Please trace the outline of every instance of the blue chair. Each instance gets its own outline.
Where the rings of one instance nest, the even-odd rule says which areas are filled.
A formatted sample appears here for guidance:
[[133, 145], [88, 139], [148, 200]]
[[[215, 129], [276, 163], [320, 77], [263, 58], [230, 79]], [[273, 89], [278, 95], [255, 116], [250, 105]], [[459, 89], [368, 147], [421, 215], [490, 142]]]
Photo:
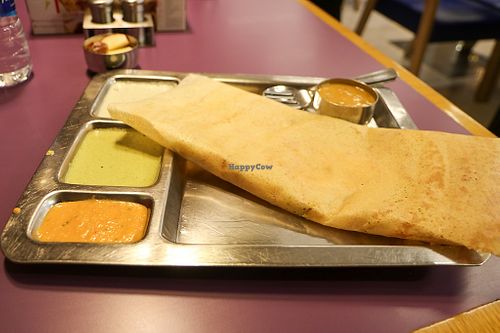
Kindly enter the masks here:
[[500, 0], [368, 0], [355, 30], [359, 35], [363, 31], [372, 10], [374, 9], [408, 29], [416, 34], [411, 46], [410, 63], [410, 71], [417, 75], [419, 73], [426, 47], [429, 42], [452, 41], [475, 41], [483, 39], [495, 39], [496, 43], [485, 70], [485, 73], [476, 92], [476, 99], [484, 101], [488, 99], [494, 88], [500, 69], [500, 46], [498, 42], [500, 38]]

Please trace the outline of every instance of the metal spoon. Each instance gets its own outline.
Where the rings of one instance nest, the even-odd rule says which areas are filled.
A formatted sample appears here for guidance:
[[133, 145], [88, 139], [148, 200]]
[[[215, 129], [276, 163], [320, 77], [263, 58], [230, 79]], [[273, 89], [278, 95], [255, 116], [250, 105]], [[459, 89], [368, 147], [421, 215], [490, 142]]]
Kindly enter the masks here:
[[[285, 85], [275, 85], [264, 90], [263, 95], [264, 96], [298, 109], [305, 109], [312, 103], [313, 91], [306, 89], [299, 89]], [[398, 76], [397, 72], [391, 68], [381, 70], [356, 77], [355, 80], [371, 85], [395, 80]]]
[[276, 85], [268, 88], [264, 90], [263, 95], [264, 96], [274, 100], [298, 109], [305, 109], [311, 103], [312, 99], [312, 95], [310, 91], [306, 89], [298, 89], [290, 86], [284, 85]]
[[390, 68], [386, 68], [381, 70], [362, 75], [355, 77], [354, 80], [360, 81], [366, 84], [371, 85], [379, 83], [387, 82], [392, 81], [398, 78], [398, 74], [397, 73], [394, 69]]

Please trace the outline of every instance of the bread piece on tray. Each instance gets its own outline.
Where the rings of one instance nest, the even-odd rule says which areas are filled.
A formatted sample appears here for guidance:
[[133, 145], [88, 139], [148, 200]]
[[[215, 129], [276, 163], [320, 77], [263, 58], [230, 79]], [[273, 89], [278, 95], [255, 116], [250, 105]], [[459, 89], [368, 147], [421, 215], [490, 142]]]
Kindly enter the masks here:
[[471, 249], [500, 254], [500, 139], [427, 131], [388, 129], [374, 129], [325, 116], [295, 110], [287, 106], [203, 76], [190, 74], [177, 87], [153, 98], [133, 103], [110, 105], [109, 112], [115, 118], [121, 120], [173, 151], [220, 177], [277, 206], [316, 222], [332, 227], [386, 236], [425, 241], [433, 243], [463, 245]]

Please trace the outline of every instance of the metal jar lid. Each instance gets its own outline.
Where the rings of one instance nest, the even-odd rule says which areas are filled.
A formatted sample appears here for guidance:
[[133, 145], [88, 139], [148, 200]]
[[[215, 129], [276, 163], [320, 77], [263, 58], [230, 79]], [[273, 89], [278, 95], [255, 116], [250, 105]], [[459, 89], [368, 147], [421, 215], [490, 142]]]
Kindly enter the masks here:
[[97, 23], [105, 24], [106, 23], [110, 23], [114, 21], [113, 14], [113, 0], [89, 0], [89, 4], [91, 12], [92, 18], [92, 22]]
[[144, 0], [122, 0], [121, 5], [123, 16], [123, 20], [127, 22], [144, 22]]

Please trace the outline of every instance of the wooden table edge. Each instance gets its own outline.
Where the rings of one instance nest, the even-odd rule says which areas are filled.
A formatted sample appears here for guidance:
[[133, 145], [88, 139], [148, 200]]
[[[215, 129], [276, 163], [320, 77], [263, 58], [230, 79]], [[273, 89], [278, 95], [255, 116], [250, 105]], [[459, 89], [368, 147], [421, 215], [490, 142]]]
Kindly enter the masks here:
[[422, 328], [417, 329], [412, 333], [435, 333], [458, 332], [474, 332], [479, 333], [494, 332], [496, 327], [500, 324], [500, 301], [498, 299], [492, 302], [465, 311], [451, 317]]
[[424, 97], [437, 107], [444, 112], [473, 135], [488, 137], [496, 137], [495, 135], [455, 105], [424, 82], [415, 76], [401, 65], [387, 56], [377, 49], [368, 43], [363, 39], [324, 11], [308, 0], [296, 0], [302, 5], [321, 20], [347, 38], [362, 50], [367, 53], [383, 65], [387, 67], [391, 67], [397, 70], [401, 79], [408, 84]]

